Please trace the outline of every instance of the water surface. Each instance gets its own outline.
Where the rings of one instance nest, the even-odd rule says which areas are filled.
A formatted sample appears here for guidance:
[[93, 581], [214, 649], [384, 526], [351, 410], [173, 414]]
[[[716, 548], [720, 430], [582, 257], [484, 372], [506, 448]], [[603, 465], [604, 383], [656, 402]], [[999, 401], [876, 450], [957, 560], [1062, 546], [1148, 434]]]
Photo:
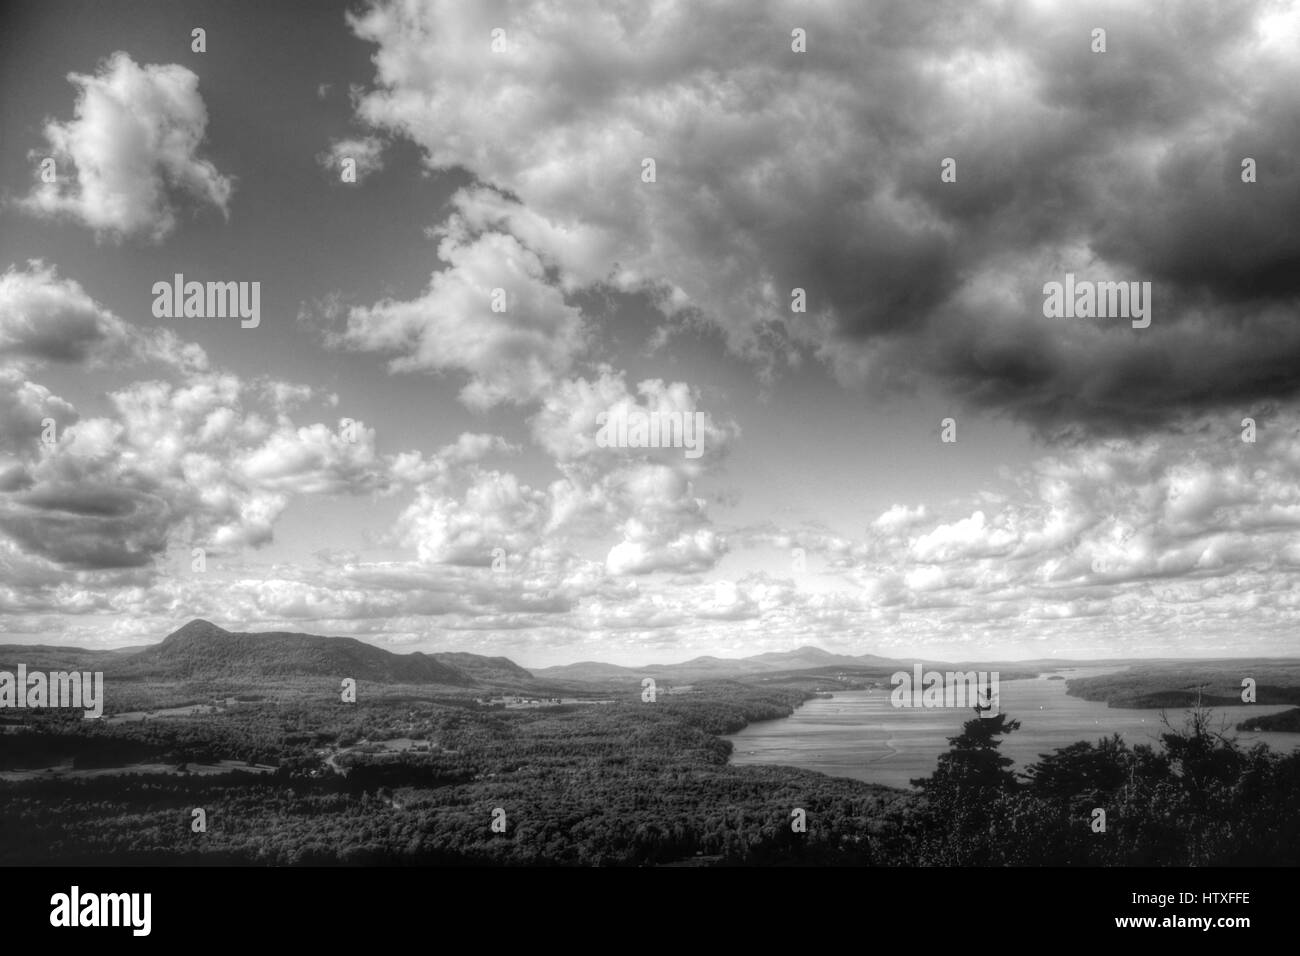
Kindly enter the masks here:
[[[734, 745], [732, 764], [781, 764], [896, 787], [908, 787], [910, 779], [934, 772], [939, 755], [949, 749], [948, 738], [958, 734], [963, 723], [975, 715], [968, 709], [894, 708], [890, 701], [890, 688], [836, 693], [831, 700], [815, 699], [804, 704], [789, 718], [755, 723], [728, 738]], [[1021, 729], [1004, 737], [1001, 751], [1015, 760], [1018, 771], [1044, 754], [1082, 740], [1094, 741], [1118, 732], [1128, 744], [1155, 743], [1163, 730], [1159, 711], [1112, 708], [1065, 694], [1065, 680], [1051, 680], [1053, 674], [1070, 678], [1106, 673], [1115, 668], [1073, 668], [1026, 680], [1000, 681], [1001, 711], [1021, 722]], [[1259, 740], [1280, 751], [1300, 745], [1300, 734], [1235, 732], [1231, 729], [1245, 718], [1287, 711], [1290, 705], [1242, 705], [1213, 708], [1215, 729], [1226, 719], [1227, 728], [1246, 746]], [[1182, 726], [1184, 711], [1172, 709], [1166, 713], [1177, 728]]]

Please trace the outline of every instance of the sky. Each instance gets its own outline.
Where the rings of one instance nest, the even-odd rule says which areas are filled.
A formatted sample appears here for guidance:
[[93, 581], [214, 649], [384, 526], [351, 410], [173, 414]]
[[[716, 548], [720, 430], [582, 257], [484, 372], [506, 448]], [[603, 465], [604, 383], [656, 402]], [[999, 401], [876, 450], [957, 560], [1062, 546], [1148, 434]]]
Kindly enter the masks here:
[[[1300, 4], [1283, 2], [654, 2], [101, 3], [17, 0], [0, 16], [0, 642], [109, 647], [153, 643], [196, 616], [233, 630], [291, 630], [358, 638], [394, 651], [475, 651], [536, 667], [591, 659], [631, 665], [819, 646], [835, 652], [962, 659], [1295, 655], [1300, 617], [1300, 170]], [[258, 317], [160, 314], [155, 284], [258, 282]], [[1144, 290], [1149, 325], [1123, 314], [1048, 314], [1046, 287], [1068, 278]], [[600, 436], [606, 417], [642, 412], [700, 422], [699, 455], [680, 447], [611, 447]]]

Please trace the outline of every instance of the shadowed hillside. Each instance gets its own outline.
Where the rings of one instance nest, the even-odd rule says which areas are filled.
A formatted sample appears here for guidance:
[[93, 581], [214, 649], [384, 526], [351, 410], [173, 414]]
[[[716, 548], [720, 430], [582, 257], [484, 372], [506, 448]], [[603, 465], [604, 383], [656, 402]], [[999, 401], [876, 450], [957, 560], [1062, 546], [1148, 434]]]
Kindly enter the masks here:
[[[163, 642], [108, 665], [113, 676], [185, 680], [249, 680], [320, 676], [345, 677], [381, 683], [432, 684], [471, 686], [477, 681], [465, 671], [422, 653], [395, 654], [354, 639], [282, 632], [252, 633], [229, 632], [207, 621], [195, 620], [169, 635]], [[526, 679], [528, 673], [516, 668]]]
[[1255, 702], [1263, 705], [1282, 704], [1300, 704], [1300, 661], [1293, 658], [1189, 661], [1151, 661], [1134, 663], [1125, 670], [1101, 675], [1067, 679], [1067, 693], [1085, 700], [1104, 702], [1110, 707], [1157, 709], [1191, 707], [1199, 703], [1208, 706], [1228, 706], [1242, 703], [1243, 678], [1252, 678], [1257, 681]]

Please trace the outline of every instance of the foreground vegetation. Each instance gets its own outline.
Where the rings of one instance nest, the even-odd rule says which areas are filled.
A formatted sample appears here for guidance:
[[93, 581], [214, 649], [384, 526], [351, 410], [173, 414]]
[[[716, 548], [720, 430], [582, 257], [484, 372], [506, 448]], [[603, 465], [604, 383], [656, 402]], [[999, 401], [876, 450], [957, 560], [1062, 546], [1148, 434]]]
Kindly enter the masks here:
[[1280, 704], [1300, 705], [1300, 660], [1293, 658], [1189, 662], [1137, 662], [1117, 671], [1086, 677], [1072, 677], [1067, 680], [1067, 692], [1082, 699], [1106, 703], [1111, 707], [1147, 709], [1186, 708], [1198, 705], [1227, 706], [1242, 704], [1243, 679], [1256, 679], [1255, 702], [1263, 705]]
[[924, 865], [1076, 865], [1187, 866], [1296, 865], [1300, 858], [1300, 751], [1280, 755], [1261, 743], [1245, 751], [1222, 729], [1215, 729], [1212, 711], [1198, 706], [1188, 712], [1182, 727], [1167, 723], [1159, 746], [1127, 746], [1119, 735], [1058, 749], [1017, 775], [1009, 771], [1010, 760], [997, 752], [1002, 737], [1019, 729], [1019, 722], [1000, 717], [967, 722], [932, 776], [916, 782], [923, 792], [920, 805], [905, 812], [903, 831], [893, 834], [899, 854]]
[[[0, 863], [407, 864], [630, 865], [681, 863], [932, 865], [1170, 865], [1295, 864], [1300, 861], [1300, 755], [1277, 755], [1261, 745], [1245, 752], [1198, 708], [1182, 728], [1169, 727], [1158, 747], [1128, 747], [1119, 737], [1058, 749], [1017, 776], [998, 746], [1019, 725], [1005, 716], [968, 721], [932, 774], [910, 793], [789, 768], [729, 766], [730, 744], [719, 737], [756, 720], [785, 716], [812, 694], [807, 688], [715, 681], [649, 704], [626, 692], [613, 702], [510, 711], [479, 707], [467, 696], [363, 695], [358, 704], [254, 700], [211, 715], [138, 722], [89, 722], [56, 712], [29, 713], [22, 729], [0, 736], [0, 772], [47, 766], [53, 757], [78, 774], [23, 774], [30, 779], [0, 783]], [[275, 767], [266, 774], [186, 772], [221, 759]], [[129, 764], [164, 765], [169, 773], [130, 772]], [[192, 829], [195, 808], [206, 812], [206, 831]], [[492, 829], [496, 810], [504, 812], [504, 833]], [[807, 830], [797, 828], [794, 810], [802, 810]]]

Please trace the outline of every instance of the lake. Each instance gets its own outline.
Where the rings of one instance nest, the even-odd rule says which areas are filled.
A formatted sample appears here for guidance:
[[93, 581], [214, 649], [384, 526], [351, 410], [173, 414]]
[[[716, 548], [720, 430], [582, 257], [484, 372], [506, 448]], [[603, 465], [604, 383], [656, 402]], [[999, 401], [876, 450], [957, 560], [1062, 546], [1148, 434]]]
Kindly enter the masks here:
[[[836, 693], [832, 699], [809, 700], [789, 718], [753, 723], [738, 734], [728, 736], [734, 747], [731, 763], [738, 765], [778, 764], [907, 789], [910, 779], [933, 773], [940, 755], [949, 749], [948, 738], [959, 733], [962, 724], [974, 715], [970, 709], [894, 708], [890, 701], [890, 688]], [[1162, 727], [1159, 710], [1116, 709], [1065, 694], [1065, 680], [1050, 680], [1053, 675], [1075, 678], [1110, 672], [1115, 668], [1073, 668], [1044, 674], [1030, 680], [1000, 680], [1000, 711], [1021, 722], [1021, 729], [1004, 737], [1001, 752], [1017, 761], [1013, 769], [1021, 770], [1044, 754], [1084, 739], [1093, 742], [1118, 731], [1128, 744], [1157, 743]], [[1289, 705], [1242, 705], [1214, 708], [1214, 729], [1226, 717], [1228, 729], [1246, 746], [1259, 740], [1280, 751], [1300, 745], [1300, 734], [1235, 732], [1232, 728], [1246, 718], [1290, 710]], [[1168, 711], [1173, 726], [1181, 728], [1184, 711]]]

